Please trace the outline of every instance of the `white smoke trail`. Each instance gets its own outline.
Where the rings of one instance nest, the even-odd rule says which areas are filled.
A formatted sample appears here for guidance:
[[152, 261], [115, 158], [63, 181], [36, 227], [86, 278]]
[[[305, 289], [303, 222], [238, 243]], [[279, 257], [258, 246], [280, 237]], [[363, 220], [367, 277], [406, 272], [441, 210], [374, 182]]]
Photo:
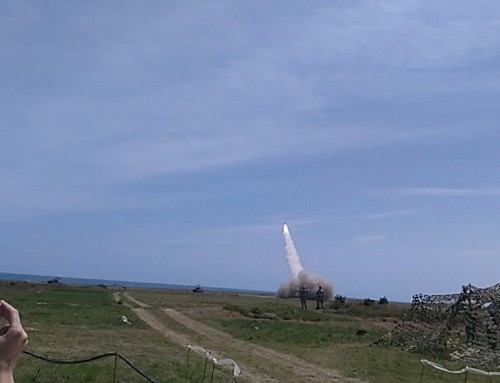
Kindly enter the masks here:
[[303, 270], [303, 267], [301, 263], [295, 247], [287, 224], [284, 222], [283, 232], [285, 243], [286, 258], [287, 260], [289, 269], [291, 274], [291, 278], [298, 278], [299, 272]]
[[277, 296], [283, 298], [289, 298], [296, 297], [299, 290], [304, 286], [308, 292], [308, 299], [314, 299], [317, 289], [321, 286], [325, 294], [325, 299], [328, 300], [333, 298], [333, 290], [332, 283], [324, 278], [311, 275], [308, 271], [304, 269], [302, 265], [294, 244], [287, 224], [284, 222], [283, 230], [283, 234], [285, 242], [285, 247], [286, 257], [291, 276], [288, 282], [280, 286], [277, 292]]

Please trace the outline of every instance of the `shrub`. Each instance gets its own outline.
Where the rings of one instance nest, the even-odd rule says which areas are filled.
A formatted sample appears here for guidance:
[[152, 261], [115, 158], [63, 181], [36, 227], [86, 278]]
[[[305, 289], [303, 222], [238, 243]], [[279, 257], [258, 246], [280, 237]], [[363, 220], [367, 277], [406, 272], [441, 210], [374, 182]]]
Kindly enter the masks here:
[[247, 308], [237, 305], [228, 304], [224, 306], [223, 305], [223, 309], [229, 311], [237, 312], [241, 314], [246, 316], [249, 312]]
[[374, 302], [373, 300], [369, 298], [365, 298], [363, 302], [364, 307], [365, 306], [369, 306], [372, 305], [373, 301]]
[[379, 298], [378, 304], [388, 304], [389, 302], [388, 303], [388, 299], [385, 295], [384, 297]]
[[338, 294], [336, 296], [335, 294], [334, 300], [337, 302], [344, 304], [346, 301], [346, 297]]
[[250, 313], [255, 314], [261, 314], [263, 313], [262, 309], [258, 307], [255, 307], [251, 309], [250, 312]]

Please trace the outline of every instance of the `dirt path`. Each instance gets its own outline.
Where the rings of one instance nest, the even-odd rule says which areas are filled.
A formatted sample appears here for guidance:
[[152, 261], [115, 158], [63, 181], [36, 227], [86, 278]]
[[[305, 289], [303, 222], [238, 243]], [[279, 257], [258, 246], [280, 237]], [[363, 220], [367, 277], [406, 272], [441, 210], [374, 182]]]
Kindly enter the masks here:
[[243, 350], [248, 354], [251, 354], [265, 364], [276, 363], [287, 368], [291, 372], [296, 376], [301, 378], [300, 381], [307, 382], [362, 382], [359, 380], [346, 378], [341, 376], [338, 372], [308, 362], [293, 355], [284, 353], [245, 341], [235, 338], [228, 334], [208, 326], [198, 321], [192, 319], [184, 315], [173, 309], [165, 309], [164, 312], [171, 318], [182, 324], [188, 328], [201, 334], [210, 339], [213, 344], [223, 345], [227, 348]]
[[126, 292], [122, 294], [126, 299], [132, 302], [138, 306], [142, 308], [149, 308], [150, 306], [139, 301], [130, 295], [130, 294]]
[[[132, 310], [138, 315], [138, 317], [163, 335], [181, 346], [185, 348], [188, 344], [192, 344], [187, 337], [172, 330], [162, 323], [152, 314], [147, 310], [143, 308], [137, 308]], [[264, 375], [253, 369], [245, 366], [240, 366], [244, 372], [244, 376], [248, 381], [256, 383], [279, 383], [279, 381], [271, 377]], [[211, 348], [210, 351], [213, 356], [219, 359], [229, 356], [223, 355], [220, 351], [216, 351]]]
[[[190, 318], [173, 309], [164, 309], [165, 314], [188, 329], [201, 335], [207, 339], [206, 346], [216, 358], [224, 357], [234, 358], [243, 370], [242, 378], [253, 383], [288, 383], [292, 382], [311, 383], [323, 382], [340, 383], [364, 383], [360, 380], [342, 377], [338, 372], [308, 362], [293, 355], [284, 353], [232, 337], [228, 334], [208, 326], [196, 320]], [[191, 343], [189, 337], [171, 329], [160, 321], [148, 310], [146, 305], [132, 297], [127, 293], [124, 297], [142, 308], [133, 308], [138, 317], [164, 336], [184, 347]], [[277, 379], [275, 375], [288, 376], [287, 381]]]
[[[193, 344], [188, 337], [169, 328], [158, 320], [151, 312], [144, 308], [132, 308], [135, 314], [142, 320], [165, 337], [182, 347], [186, 348], [188, 344]], [[243, 365], [238, 361], [237, 361], [243, 372], [242, 376], [245, 381], [256, 383], [280, 383], [279, 381], [267, 375], [261, 373], [254, 368]], [[215, 357], [219, 359], [226, 358], [229, 356], [228, 355], [220, 351], [210, 348], [210, 353]], [[125, 296], [139, 306], [138, 301], [134, 299], [132, 300], [130, 295], [128, 294]], [[142, 306], [148, 306], [143, 304], [142, 304]]]
[[149, 325], [154, 329], [159, 332], [164, 336], [168, 338], [181, 346], [186, 347], [191, 343], [187, 337], [172, 330], [162, 323], [151, 313], [147, 310], [143, 308], [135, 308], [131, 310], [143, 321]]

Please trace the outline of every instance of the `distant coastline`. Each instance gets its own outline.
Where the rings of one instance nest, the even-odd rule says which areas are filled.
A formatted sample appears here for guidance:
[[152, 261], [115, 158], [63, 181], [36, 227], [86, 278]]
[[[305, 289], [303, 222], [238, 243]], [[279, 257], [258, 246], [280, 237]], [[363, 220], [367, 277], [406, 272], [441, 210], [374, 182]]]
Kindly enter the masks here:
[[[165, 284], [160, 283], [127, 281], [117, 280], [82, 278], [58, 276], [53, 276], [29, 274], [7, 273], [0, 272], [0, 280], [9, 281], [21, 281], [41, 283], [45, 283], [55, 277], [57, 277], [62, 284], [75, 285], [106, 285], [111, 286], [115, 285], [129, 287], [135, 287], [157, 289], [192, 290], [197, 284], [189, 285]], [[215, 287], [202, 286], [205, 291], [222, 292], [244, 293], [255, 294], [275, 294], [269, 291], [251, 290], [231, 288]]]

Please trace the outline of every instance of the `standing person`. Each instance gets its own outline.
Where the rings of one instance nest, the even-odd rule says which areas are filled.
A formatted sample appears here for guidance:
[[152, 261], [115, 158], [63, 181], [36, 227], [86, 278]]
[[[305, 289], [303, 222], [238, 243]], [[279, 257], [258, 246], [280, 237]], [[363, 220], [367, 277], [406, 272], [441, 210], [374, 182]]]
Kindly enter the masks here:
[[301, 308], [305, 310], [307, 310], [307, 291], [305, 287], [303, 286], [299, 291], [299, 296], [301, 304]]
[[13, 372], [17, 362], [21, 356], [22, 352], [28, 341], [28, 337], [21, 324], [21, 323], [18, 311], [12, 306], [1, 299], [0, 304], [0, 317], [4, 317], [7, 322], [0, 330], [0, 383], [14, 383]]
[[323, 309], [324, 309], [324, 291], [323, 291], [321, 286], [320, 285], [316, 293], [316, 310]]

